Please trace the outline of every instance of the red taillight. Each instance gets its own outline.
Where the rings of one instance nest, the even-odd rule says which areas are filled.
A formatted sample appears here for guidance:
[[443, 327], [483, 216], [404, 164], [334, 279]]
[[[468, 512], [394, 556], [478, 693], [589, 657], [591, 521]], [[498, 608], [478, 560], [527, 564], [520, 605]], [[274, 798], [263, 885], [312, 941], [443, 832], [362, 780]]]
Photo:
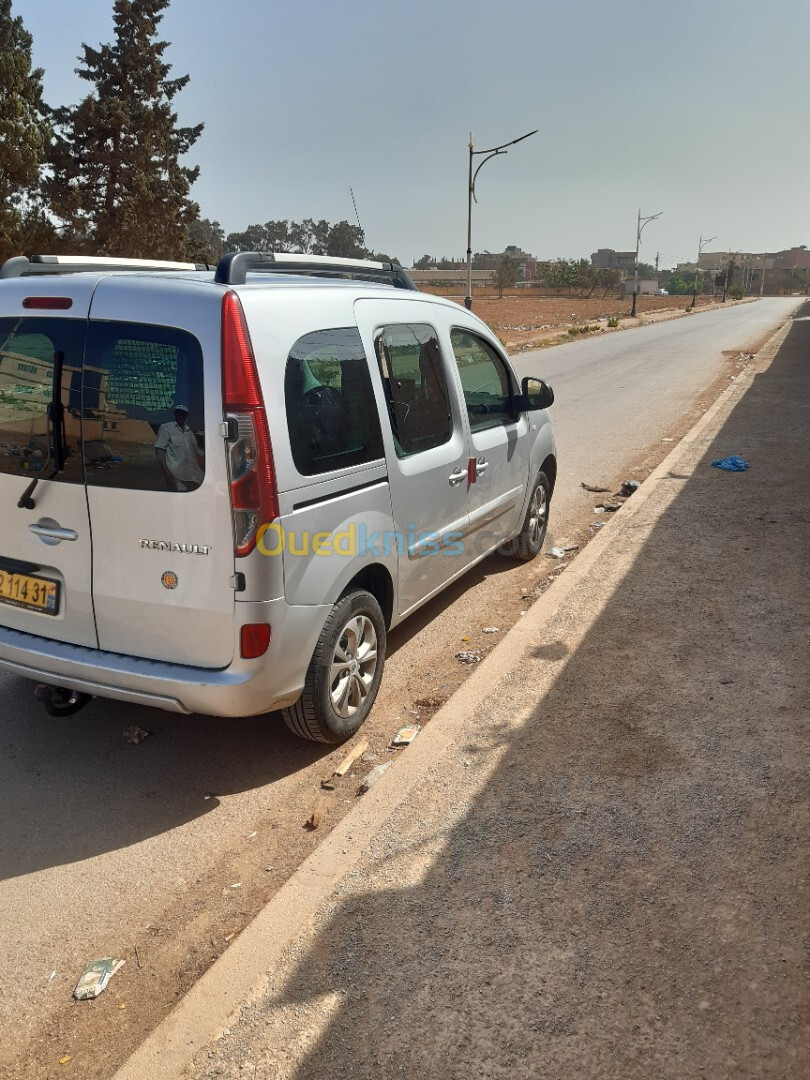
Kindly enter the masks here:
[[267, 624], [248, 624], [241, 627], [240, 636], [240, 647], [241, 657], [247, 659], [258, 658], [266, 653], [270, 643], [271, 633], [271, 627]]
[[30, 309], [68, 309], [72, 306], [73, 300], [68, 297], [36, 296], [24, 298], [22, 302], [23, 308]]
[[222, 321], [223, 400], [225, 413], [235, 421], [235, 437], [229, 446], [229, 461], [234, 530], [234, 549], [236, 557], [243, 557], [254, 549], [259, 528], [263, 524], [268, 524], [278, 517], [278, 501], [272, 449], [261, 387], [249, 333], [240, 301], [234, 292], [227, 292], [223, 298]]

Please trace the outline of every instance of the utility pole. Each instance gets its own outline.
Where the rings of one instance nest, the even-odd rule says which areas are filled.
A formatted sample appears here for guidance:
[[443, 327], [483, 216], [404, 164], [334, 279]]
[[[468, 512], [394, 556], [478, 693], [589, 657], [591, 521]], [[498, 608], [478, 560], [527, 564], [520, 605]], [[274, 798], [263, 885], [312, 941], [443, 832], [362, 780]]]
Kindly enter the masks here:
[[637, 220], [637, 233], [634, 264], [634, 286], [631, 312], [630, 317], [636, 317], [637, 300], [638, 290], [638, 273], [639, 253], [641, 233], [643, 229], [649, 222], [663, 216], [661, 212], [642, 218], [641, 213], [639, 208]]
[[700, 267], [699, 262], [704, 246], [717, 238], [716, 236], [708, 238], [704, 240], [701, 233], [699, 244], [694, 282], [692, 308], [694, 309], [696, 306], [698, 283], [698, 278], [700, 274]]
[[[485, 150], [475, 151], [473, 142], [472, 131], [470, 132], [469, 147], [468, 194], [467, 262], [467, 294], [465, 298], [465, 306], [468, 310], [472, 308], [472, 260], [471, 227], [472, 201], [477, 201], [475, 194], [475, 180], [482, 167], [490, 158], [506, 153], [508, 148], [537, 133], [538, 128], [524, 135], [505, 144]], [[482, 161], [473, 174], [473, 156], [485, 155]]]

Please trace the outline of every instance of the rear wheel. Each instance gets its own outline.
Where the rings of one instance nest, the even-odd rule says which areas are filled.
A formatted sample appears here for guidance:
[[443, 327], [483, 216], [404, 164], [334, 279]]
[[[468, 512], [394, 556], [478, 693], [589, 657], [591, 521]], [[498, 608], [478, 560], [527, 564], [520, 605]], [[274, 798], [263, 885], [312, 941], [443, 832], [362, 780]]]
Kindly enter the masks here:
[[549, 480], [541, 470], [537, 476], [521, 531], [518, 536], [502, 545], [500, 549], [501, 554], [524, 561], [530, 561], [540, 552], [545, 538], [548, 522], [548, 514], [551, 492]]
[[294, 705], [283, 710], [284, 720], [295, 734], [312, 741], [333, 744], [344, 742], [356, 733], [372, 708], [382, 678], [386, 644], [385, 621], [378, 602], [373, 595], [364, 590], [356, 590], [347, 594], [335, 605], [326, 622], [310, 662], [302, 695]]

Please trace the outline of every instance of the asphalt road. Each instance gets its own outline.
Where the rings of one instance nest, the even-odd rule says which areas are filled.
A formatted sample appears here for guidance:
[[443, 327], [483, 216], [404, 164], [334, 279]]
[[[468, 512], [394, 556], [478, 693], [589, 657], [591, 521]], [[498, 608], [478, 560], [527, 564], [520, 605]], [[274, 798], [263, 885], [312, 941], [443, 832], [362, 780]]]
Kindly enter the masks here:
[[597, 485], [611, 482], [653, 444], [672, 435], [679, 418], [701, 402], [700, 392], [722, 371], [723, 354], [753, 349], [767, 331], [798, 307], [798, 299], [765, 298], [757, 302], [721, 308], [598, 338], [583, 339], [557, 348], [522, 354], [515, 362], [520, 375], [538, 375], [552, 384], [558, 404], [553, 411], [560, 469], [553, 516], [558, 530], [576, 513], [592, 504], [592, 498], [579, 488], [580, 480]]
[[[335, 752], [296, 741], [275, 717], [236, 721], [179, 716], [98, 700], [74, 718], [58, 721], [45, 717], [24, 680], [0, 674], [0, 934], [0, 1065], [5, 1061], [4, 1075], [50, 1075], [55, 1050], [74, 1039], [119, 1041], [115, 1061], [142, 1036], [149, 1016], [155, 1019], [214, 957], [229, 933], [237, 932], [273, 889], [318, 842], [320, 835], [301, 828]], [[563, 534], [594, 505], [579, 481], [610, 486], [648, 449], [673, 436], [729, 364], [725, 353], [750, 349], [799, 305], [796, 300], [767, 299], [520, 356], [518, 370], [547, 378], [555, 390], [554, 422], [561, 465], [551, 518], [553, 535]], [[373, 745], [384, 745], [406, 702], [417, 698], [451, 659], [467, 626], [478, 628], [516, 606], [527, 571], [493, 557], [393, 635], [383, 694], [368, 725]], [[128, 956], [128, 966], [91, 1010], [71, 1007], [70, 994], [86, 961], [107, 955]], [[9, 1047], [41, 1046], [49, 1061], [22, 1062]], [[152, 733], [146, 741], [132, 746], [122, 733], [133, 724]], [[329, 812], [332, 821], [353, 801], [342, 796]]]

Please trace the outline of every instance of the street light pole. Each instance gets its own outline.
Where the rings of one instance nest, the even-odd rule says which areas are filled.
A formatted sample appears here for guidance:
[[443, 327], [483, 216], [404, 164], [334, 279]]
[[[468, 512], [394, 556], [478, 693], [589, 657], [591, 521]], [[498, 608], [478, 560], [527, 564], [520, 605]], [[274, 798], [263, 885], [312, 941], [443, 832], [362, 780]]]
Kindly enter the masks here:
[[636, 313], [638, 289], [638, 272], [640, 240], [643, 229], [649, 222], [662, 216], [662, 212], [642, 218], [639, 208], [637, 222], [637, 235], [634, 264], [634, 286], [631, 312], [630, 317], [636, 317]]
[[[465, 298], [465, 308], [472, 309], [472, 263], [471, 222], [472, 204], [473, 200], [477, 201], [475, 194], [475, 179], [483, 166], [490, 158], [506, 153], [508, 148], [524, 140], [537, 133], [539, 129], [535, 129], [527, 134], [499, 146], [485, 150], [475, 151], [471, 131], [469, 145], [468, 197], [467, 258], [467, 294]], [[483, 156], [483, 159], [473, 173], [473, 156]]]
[[767, 257], [763, 256], [763, 260], [762, 273], [760, 287], [760, 298], [762, 298], [764, 291], [765, 276], [766, 264], [766, 258]]
[[696, 263], [696, 267], [693, 290], [693, 294], [692, 309], [696, 307], [698, 277], [700, 273], [699, 260], [705, 245], [716, 239], [717, 237], [711, 237], [704, 240], [701, 233], [699, 241], [698, 258]]

